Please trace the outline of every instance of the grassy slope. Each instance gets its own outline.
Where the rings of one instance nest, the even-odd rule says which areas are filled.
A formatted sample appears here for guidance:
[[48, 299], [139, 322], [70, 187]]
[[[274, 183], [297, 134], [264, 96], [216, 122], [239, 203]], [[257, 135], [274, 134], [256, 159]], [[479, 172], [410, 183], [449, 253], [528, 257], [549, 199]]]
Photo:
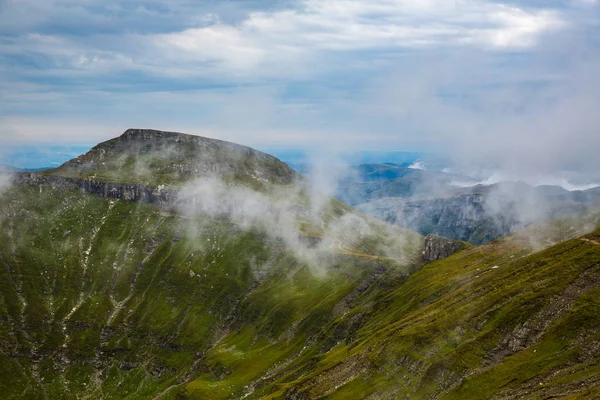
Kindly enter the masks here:
[[594, 397], [599, 361], [600, 247], [594, 243], [600, 232], [586, 236], [591, 242], [573, 238], [535, 254], [529, 242], [516, 235], [481, 247], [471, 247], [447, 259], [430, 264], [408, 277], [391, 260], [333, 254], [328, 273], [318, 273], [260, 232], [241, 232], [224, 220], [207, 220], [194, 224], [153, 207], [68, 192], [20, 188], [4, 194], [0, 222], [1, 277], [0, 324], [1, 389], [5, 398], [75, 398], [86, 394], [94, 398], [151, 398], [165, 389], [164, 398], [272, 398], [432, 398], [465, 399], [561, 396], [568, 394], [576, 398]]
[[[565, 395], [593, 398], [600, 346], [598, 315], [600, 247], [591, 242], [573, 238], [536, 254], [535, 250], [575, 236], [580, 229], [559, 225], [510, 237], [479, 247], [470, 247], [448, 259], [432, 263], [408, 277], [406, 267], [378, 252], [381, 247], [395, 247], [395, 235], [411, 237], [404, 253], [416, 250], [421, 238], [371, 221], [375, 236], [363, 238], [354, 248], [332, 246], [334, 252], [319, 260], [327, 269], [310, 267], [281, 242], [269, 238], [262, 230], [241, 231], [226, 219], [201, 217], [194, 221], [147, 205], [98, 198], [73, 191], [21, 187], [10, 190], [0, 201], [0, 389], [6, 398], [74, 398], [83, 396], [113, 398], [189, 397], [194, 398], [354, 398], [540, 398]], [[335, 202], [323, 221], [331, 222], [351, 209]], [[321, 227], [308, 224], [298, 233], [313, 238], [322, 235]]]
[[[457, 399], [512, 398], [541, 398], [570, 395], [574, 398], [589, 398], [600, 393], [598, 374], [600, 367], [600, 245], [579, 239], [570, 240], [538, 253], [527, 255], [530, 251], [518, 237], [463, 251], [448, 259], [430, 264], [403, 281], [365, 300], [363, 305], [332, 322], [329, 329], [359, 315], [368, 321], [354, 334], [352, 339], [313, 359], [316, 365], [309, 374], [294, 375], [299, 366], [291, 367], [256, 393], [256, 397], [316, 398], [326, 395], [331, 399], [358, 398], [434, 398]], [[591, 238], [600, 236], [597, 231]]]
[[[406, 271], [391, 259], [347, 254], [326, 254], [328, 269], [311, 268], [280, 242], [259, 231], [241, 231], [226, 219], [203, 217], [193, 221], [147, 205], [99, 198], [64, 189], [57, 191], [44, 186], [13, 188], [3, 195], [0, 204], [0, 361], [1, 366], [0, 385], [4, 398], [72, 398], [84, 396], [114, 398], [148, 398], [177, 383], [191, 381], [188, 392], [202, 397], [217, 398], [241, 393], [248, 384], [278, 363], [296, 354], [306, 341], [337, 316], [340, 300], [374, 274], [384, 271], [394, 276], [404, 276]], [[360, 254], [377, 248], [367, 239], [352, 252]], [[417, 235], [411, 235], [414, 252], [422, 241]]]

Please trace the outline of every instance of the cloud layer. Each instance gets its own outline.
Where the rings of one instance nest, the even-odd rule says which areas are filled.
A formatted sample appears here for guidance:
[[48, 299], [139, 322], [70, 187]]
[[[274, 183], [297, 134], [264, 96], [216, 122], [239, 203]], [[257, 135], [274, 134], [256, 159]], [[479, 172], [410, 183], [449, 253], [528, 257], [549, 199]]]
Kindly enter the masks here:
[[209, 2], [146, 0], [140, 1], [0, 0], [0, 141], [5, 143], [44, 142], [91, 143], [114, 136], [127, 127], [137, 126], [186, 131], [259, 146], [358, 148], [433, 151], [449, 151], [462, 163], [549, 172], [569, 167], [586, 168], [598, 166], [589, 149], [598, 146], [598, 115], [593, 109], [599, 98], [596, 75], [600, 63], [598, 37], [600, 11], [596, 1], [524, 1], [426, 0], [353, 0], [249, 1]]

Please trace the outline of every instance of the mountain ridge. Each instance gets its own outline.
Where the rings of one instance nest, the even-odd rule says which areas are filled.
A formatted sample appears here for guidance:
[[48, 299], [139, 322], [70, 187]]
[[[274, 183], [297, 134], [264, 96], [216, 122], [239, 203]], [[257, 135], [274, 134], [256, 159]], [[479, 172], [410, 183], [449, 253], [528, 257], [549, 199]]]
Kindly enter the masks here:
[[[285, 168], [278, 179], [267, 179], [261, 187], [228, 179], [232, 167], [251, 179], [260, 164], [210, 158], [225, 164], [221, 174], [173, 176], [179, 180], [163, 188], [159, 180], [148, 181], [147, 173], [135, 175], [129, 183], [116, 181], [134, 168], [111, 172], [100, 163], [115, 167], [132, 155], [152, 156], [141, 163], [152, 171], [170, 172], [172, 159], [153, 164], [151, 158], [169, 155], [164, 146], [145, 148], [136, 139], [132, 148], [122, 153], [110, 152], [113, 142], [97, 148], [83, 167], [35, 174], [16, 174], [16, 182], [0, 193], [0, 389], [6, 399], [86, 398], [125, 399], [338, 399], [357, 398], [506, 399], [569, 396], [579, 400], [600, 395], [598, 343], [600, 339], [600, 246], [599, 215], [517, 233], [478, 247], [434, 237], [426, 239], [413, 232], [369, 218], [337, 200], [311, 195], [303, 181], [295, 181]], [[183, 191], [208, 207], [158, 207], [143, 196]], [[179, 160], [187, 161], [185, 151], [174, 151]], [[264, 173], [278, 174], [266, 163]], [[106, 158], [96, 158], [104, 148]]]
[[356, 208], [367, 214], [393, 224], [417, 231], [422, 235], [435, 234], [476, 244], [482, 244], [519, 231], [533, 224], [538, 224], [558, 219], [563, 219], [598, 207], [600, 203], [600, 187], [578, 191], [569, 191], [559, 186], [544, 185], [535, 187], [522, 182], [507, 182], [488, 185], [481, 184], [470, 187], [449, 189], [444, 193], [433, 195], [402, 198], [398, 197], [385, 197], [357, 205]]

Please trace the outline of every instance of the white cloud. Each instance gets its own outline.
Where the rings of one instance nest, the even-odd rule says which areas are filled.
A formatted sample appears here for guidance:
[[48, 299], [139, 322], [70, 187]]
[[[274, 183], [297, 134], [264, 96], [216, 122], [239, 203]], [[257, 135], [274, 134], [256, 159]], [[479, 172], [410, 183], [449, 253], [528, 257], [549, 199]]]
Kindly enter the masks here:
[[160, 54], [167, 59], [179, 58], [180, 62], [206, 63], [218, 60], [233, 71], [255, 69], [265, 58], [265, 50], [257, 46], [253, 46], [245, 36], [243, 31], [228, 25], [219, 24], [208, 27], [188, 30], [181, 32], [151, 37], [152, 44], [158, 48]]
[[491, 1], [457, 0], [305, 0], [251, 9], [248, 2], [208, 2], [144, 0], [138, 2], [112, 1], [29, 0], [0, 2], [0, 132], [0, 141], [65, 141], [90, 142], [111, 137], [132, 126], [192, 132], [253, 145], [354, 147], [365, 149], [432, 150], [453, 153], [460, 160], [521, 170], [551, 169], [580, 160], [595, 166], [591, 149], [600, 145], [596, 139], [598, 92], [596, 74], [598, 47], [590, 43], [599, 26], [586, 5], [552, 8], [552, 4], [514, 1], [510, 5]]
[[535, 45], [539, 36], [545, 32], [560, 28], [563, 24], [558, 13], [552, 10], [526, 10], [499, 4], [476, 1], [451, 2], [446, 0], [423, 2], [401, 0], [357, 1], [306, 0], [299, 9], [268, 12], [253, 12], [237, 26], [231, 26], [218, 21], [213, 25], [161, 35], [150, 35], [144, 38], [150, 51], [161, 55], [165, 62], [177, 58], [179, 62], [200, 63], [215, 63], [220, 68], [225, 68], [234, 72], [242, 70], [257, 76], [271, 75], [291, 77], [298, 73], [297, 65], [314, 65], [315, 58], [327, 52], [347, 52], [371, 50], [395, 51], [400, 49], [469, 44], [482, 47], [521, 48]]
[[[77, 27], [85, 35], [52, 33], [32, 33], [9, 38], [7, 44], [0, 45], [0, 51], [5, 54], [39, 54], [49, 58], [52, 66], [68, 69], [85, 69], [92, 72], [134, 69], [162, 74], [206, 75], [244, 72], [244, 76], [294, 76], [304, 67], [317, 65], [324, 52], [347, 52], [369, 50], [397, 51], [401, 49], [448, 45], [471, 45], [495, 48], [520, 48], [534, 46], [541, 34], [560, 28], [564, 24], [558, 11], [549, 9], [525, 9], [477, 0], [450, 1], [444, 0], [418, 2], [403, 0], [304, 0], [294, 9], [250, 12], [235, 25], [223, 21], [219, 16], [200, 8], [199, 14], [182, 18], [182, 29], [166, 33], [136, 32], [139, 21], [128, 30], [124, 12], [118, 12], [120, 3], [106, 5], [104, 12], [112, 12], [113, 21], [108, 33], [87, 35], [84, 27]], [[48, 24], [41, 15], [43, 11], [49, 19], [58, 11], [87, 16], [92, 12], [82, 6], [56, 0], [53, 7], [29, 0], [39, 11], [26, 21], [31, 26]], [[151, 18], [160, 27], [161, 16], [141, 6], [131, 12], [141, 17]], [[22, 6], [11, 5], [12, 15], [23, 19]], [[90, 0], [84, 5], [102, 8], [101, 4]], [[96, 14], [91, 14], [96, 19], [101, 18]]]
[[466, 42], [477, 41], [499, 47], [527, 47], [535, 45], [540, 34], [544, 32], [560, 28], [563, 24], [563, 22], [555, 11], [539, 11], [535, 13], [527, 12], [521, 9], [512, 7], [505, 7], [494, 12], [489, 15], [489, 21], [495, 21], [498, 28], [486, 29], [477, 32], [471, 37], [465, 39]]
[[424, 162], [420, 161], [417, 161], [415, 162], [409, 166], [407, 167], [410, 169], [422, 170], [426, 170], [426, 167]]

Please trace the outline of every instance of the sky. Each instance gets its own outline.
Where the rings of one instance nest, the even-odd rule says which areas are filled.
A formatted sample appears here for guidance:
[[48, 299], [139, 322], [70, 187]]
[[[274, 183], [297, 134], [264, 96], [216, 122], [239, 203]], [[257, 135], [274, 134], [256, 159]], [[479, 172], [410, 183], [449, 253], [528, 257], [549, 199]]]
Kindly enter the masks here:
[[225, 1], [157, 0], [0, 0], [0, 148], [7, 149], [17, 146], [86, 146], [114, 137], [131, 127], [179, 131], [228, 140], [264, 149], [311, 149], [408, 151], [446, 153], [467, 167], [501, 169], [508, 175], [545, 174], [567, 170], [600, 171], [600, 78], [600, 0], [541, 1], [409, 0], [263, 0]]

